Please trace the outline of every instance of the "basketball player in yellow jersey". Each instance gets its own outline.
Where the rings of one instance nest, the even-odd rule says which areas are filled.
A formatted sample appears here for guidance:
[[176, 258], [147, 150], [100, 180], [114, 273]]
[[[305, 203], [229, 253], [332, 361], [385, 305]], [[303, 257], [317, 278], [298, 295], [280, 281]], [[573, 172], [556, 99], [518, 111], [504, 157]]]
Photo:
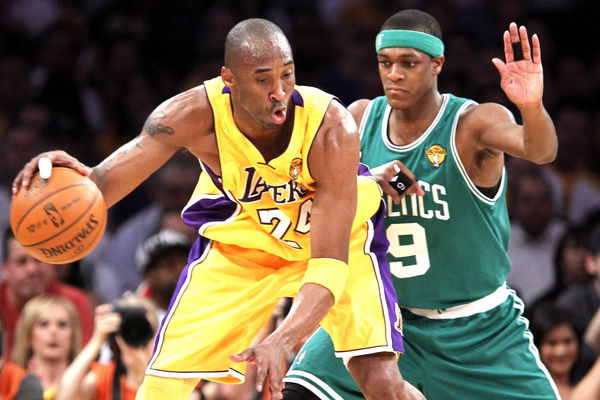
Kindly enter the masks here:
[[[139, 135], [92, 169], [62, 151], [46, 152], [33, 158], [16, 177], [13, 190], [28, 186], [41, 158], [47, 157], [55, 165], [69, 166], [92, 178], [101, 189], [108, 206], [115, 204], [167, 161], [179, 149], [184, 147], [199, 158], [204, 172], [184, 213], [184, 220], [200, 232], [161, 327], [138, 399], [186, 399], [200, 378], [235, 384], [242, 381], [247, 361], [257, 365], [257, 389], [268, 379], [274, 399], [281, 399], [282, 363], [291, 348], [320, 324], [331, 334], [337, 356], [342, 358], [367, 399], [424, 399], [420, 393], [401, 378], [395, 358], [402, 349], [401, 324], [386, 259], [387, 241], [383, 235], [379, 188], [372, 179], [356, 176], [359, 169], [359, 142], [353, 116], [332, 97], [317, 89], [295, 85], [294, 63], [289, 43], [279, 28], [265, 19], [249, 19], [237, 24], [228, 34], [225, 45], [225, 63], [220, 77], [169, 99], [155, 109]], [[285, 321], [264, 341], [248, 347], [281, 296], [295, 296], [294, 306]]]

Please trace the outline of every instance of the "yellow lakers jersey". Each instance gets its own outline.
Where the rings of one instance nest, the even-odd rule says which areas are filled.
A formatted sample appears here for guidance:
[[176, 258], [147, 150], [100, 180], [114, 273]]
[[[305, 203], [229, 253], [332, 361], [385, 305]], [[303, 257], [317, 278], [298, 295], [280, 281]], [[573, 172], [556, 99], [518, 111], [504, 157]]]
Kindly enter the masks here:
[[[201, 162], [203, 172], [192, 196], [182, 215], [187, 224], [196, 227], [201, 235], [209, 239], [246, 248], [258, 248], [288, 260], [298, 260], [310, 257], [310, 218], [314, 192], [314, 181], [308, 167], [308, 153], [333, 96], [315, 88], [302, 86], [297, 86], [292, 96], [294, 111], [293, 131], [287, 148], [282, 154], [266, 163], [261, 153], [235, 125], [230, 100], [229, 88], [224, 85], [221, 76], [204, 82], [204, 84], [213, 113], [221, 171], [220, 177]], [[370, 200], [359, 202], [361, 224], [379, 208], [380, 193], [376, 183], [371, 179], [363, 178], [359, 182], [359, 197]]]

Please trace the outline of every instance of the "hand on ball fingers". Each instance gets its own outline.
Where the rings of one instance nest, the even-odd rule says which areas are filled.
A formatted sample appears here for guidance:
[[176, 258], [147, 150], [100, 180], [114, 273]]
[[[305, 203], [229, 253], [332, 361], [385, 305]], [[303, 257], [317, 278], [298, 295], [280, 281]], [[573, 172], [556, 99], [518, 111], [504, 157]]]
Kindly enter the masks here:
[[[16, 239], [27, 253], [41, 261], [53, 264], [62, 264], [74, 262], [84, 257], [92, 251], [102, 238], [106, 226], [107, 212], [102, 194], [94, 182], [74, 169], [65, 167], [54, 167], [50, 179], [44, 180], [37, 174], [33, 175], [28, 189], [18, 191], [12, 196], [10, 210], [10, 223]], [[24, 170], [19, 179], [23, 179]]]
[[85, 176], [90, 176], [91, 169], [70, 155], [63, 151], [58, 150], [43, 153], [38, 155], [30, 160], [17, 175], [13, 182], [12, 189], [13, 194], [15, 194], [22, 188], [28, 188], [35, 173], [39, 170], [41, 178], [47, 179], [51, 176], [52, 166], [64, 166], [75, 170]]

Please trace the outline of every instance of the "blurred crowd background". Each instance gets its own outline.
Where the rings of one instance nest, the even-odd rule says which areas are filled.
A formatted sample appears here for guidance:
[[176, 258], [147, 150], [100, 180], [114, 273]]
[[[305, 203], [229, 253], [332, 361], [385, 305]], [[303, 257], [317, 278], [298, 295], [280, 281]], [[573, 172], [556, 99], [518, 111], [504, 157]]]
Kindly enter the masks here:
[[[579, 352], [592, 361], [595, 354], [589, 329], [600, 304], [600, 51], [598, 24], [600, 3], [593, 0], [249, 0], [183, 0], [167, 2], [156, 0], [1, 0], [0, 5], [0, 228], [8, 225], [11, 182], [28, 159], [47, 149], [63, 149], [91, 167], [138, 133], [150, 112], [162, 101], [219, 74], [226, 32], [237, 22], [248, 17], [264, 17], [278, 24], [288, 36], [294, 52], [298, 84], [316, 86], [338, 96], [347, 105], [360, 98], [372, 98], [381, 94], [373, 41], [384, 19], [403, 8], [419, 8], [438, 18], [444, 33], [446, 62], [439, 80], [439, 90], [483, 102], [498, 102], [519, 115], [500, 88], [498, 74], [490, 59], [503, 56], [502, 34], [513, 21], [540, 36], [545, 80], [544, 103], [556, 125], [559, 141], [558, 157], [552, 164], [540, 166], [507, 157], [512, 234], [509, 252], [514, 268], [508, 281], [523, 299], [533, 322], [551, 306], [566, 310], [575, 330]], [[185, 260], [185, 251], [196, 233], [181, 223], [178, 213], [186, 203], [200, 172], [197, 161], [183, 151], [138, 189], [109, 211], [109, 226], [99, 247], [82, 261], [65, 266], [36, 264], [20, 275], [11, 270], [10, 246], [3, 245], [0, 291], [1, 318], [11, 342], [18, 316], [28, 299], [41, 294], [64, 295], [55, 286], [81, 291], [88, 301], [88, 314], [79, 309], [84, 345], [92, 335], [93, 305], [113, 302], [127, 292], [153, 300], [158, 313], [164, 312]], [[36, 286], [21, 296], [22, 304], [15, 300], [14, 290]], [[6, 318], [9, 302], [16, 309]], [[5, 360], [13, 359], [10, 351], [4, 351]]]

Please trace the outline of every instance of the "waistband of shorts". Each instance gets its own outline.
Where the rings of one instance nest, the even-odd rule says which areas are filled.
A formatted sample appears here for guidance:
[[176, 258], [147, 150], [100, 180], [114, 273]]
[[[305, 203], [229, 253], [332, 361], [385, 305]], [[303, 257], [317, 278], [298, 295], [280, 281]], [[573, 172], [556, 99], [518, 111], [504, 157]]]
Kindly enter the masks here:
[[511, 292], [505, 282], [493, 292], [486, 296], [472, 302], [457, 306], [445, 309], [430, 309], [408, 308], [403, 308], [414, 314], [432, 319], [452, 319], [471, 316], [480, 313], [488, 311], [503, 303]]

